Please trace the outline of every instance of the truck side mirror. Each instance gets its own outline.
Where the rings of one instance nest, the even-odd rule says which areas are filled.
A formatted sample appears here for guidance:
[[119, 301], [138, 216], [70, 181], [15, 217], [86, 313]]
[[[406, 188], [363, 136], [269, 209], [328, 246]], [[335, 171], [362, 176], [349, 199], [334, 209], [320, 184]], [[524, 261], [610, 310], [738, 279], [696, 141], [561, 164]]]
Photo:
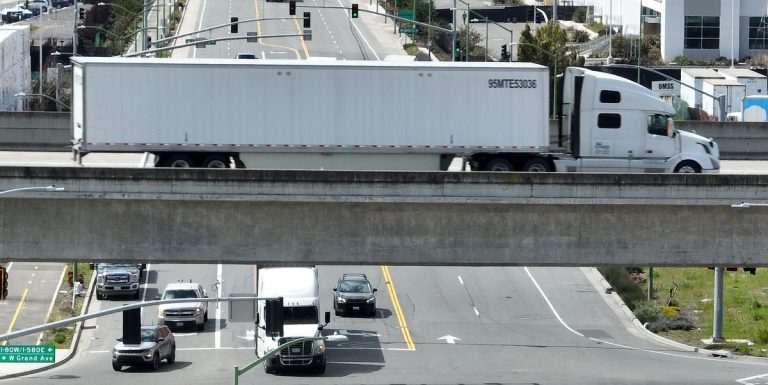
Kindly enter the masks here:
[[337, 288], [333, 288], [332, 291], [337, 292]]
[[377, 292], [377, 288], [373, 288], [373, 291], [374, 293]]

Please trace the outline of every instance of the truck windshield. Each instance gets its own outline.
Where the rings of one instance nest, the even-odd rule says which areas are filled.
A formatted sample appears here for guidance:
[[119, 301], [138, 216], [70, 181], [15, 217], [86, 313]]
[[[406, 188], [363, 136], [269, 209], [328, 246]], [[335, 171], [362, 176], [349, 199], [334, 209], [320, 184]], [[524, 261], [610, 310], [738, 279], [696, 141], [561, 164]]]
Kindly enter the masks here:
[[297, 307], [283, 307], [284, 320], [284, 324], [288, 325], [309, 324], [318, 323], [318, 309], [314, 306], [301, 306]]
[[172, 299], [193, 298], [198, 298], [197, 292], [194, 290], [166, 290], [162, 298], [163, 299]]

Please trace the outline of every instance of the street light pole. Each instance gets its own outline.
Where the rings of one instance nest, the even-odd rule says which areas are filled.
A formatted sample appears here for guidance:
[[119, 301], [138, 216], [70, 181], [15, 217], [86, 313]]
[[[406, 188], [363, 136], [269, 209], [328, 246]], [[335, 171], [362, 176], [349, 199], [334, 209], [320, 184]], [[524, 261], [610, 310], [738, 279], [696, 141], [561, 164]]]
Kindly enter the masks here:
[[453, 50], [451, 54], [452, 56], [452, 61], [455, 61], [456, 53], [456, 24], [457, 0], [453, 0], [452, 13], [452, 50]]

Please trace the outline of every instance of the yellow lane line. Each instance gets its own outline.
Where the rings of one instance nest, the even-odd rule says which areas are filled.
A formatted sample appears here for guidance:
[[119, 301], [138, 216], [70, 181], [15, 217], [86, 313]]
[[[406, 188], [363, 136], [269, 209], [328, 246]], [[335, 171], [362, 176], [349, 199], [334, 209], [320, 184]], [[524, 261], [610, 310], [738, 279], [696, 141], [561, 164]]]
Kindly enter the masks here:
[[[304, 49], [305, 58], [309, 58], [309, 51], [303, 36], [299, 37], [303, 51]], [[304, 32], [301, 28], [298, 23], [298, 19], [294, 19], [294, 23], [298, 34], [302, 34]]]
[[415, 350], [415, 344], [414, 344], [399, 302], [392, 278], [391, 277], [388, 267], [383, 265], [381, 268], [384, 275], [389, 293], [393, 304], [394, 310], [401, 328], [408, 350]]
[[[260, 40], [259, 44], [266, 47], [272, 47], [286, 49], [293, 52], [296, 56], [297, 60], [301, 60], [301, 57], [299, 51], [291, 47], [264, 43], [263, 44]], [[259, 0], [254, 0], [254, 2], [256, 13], [256, 18], [259, 19], [261, 18], [259, 8]], [[262, 36], [263, 34], [261, 30], [261, 21], [256, 21], [257, 32], [258, 36]], [[306, 46], [304, 47], [305, 53], [307, 53]], [[303, 38], [302, 43], [303, 45]]]
[[[17, 319], [20, 314], [23, 304], [27, 296], [29, 288], [25, 288], [24, 292], [18, 305], [14, 315], [6, 332], [6, 334], [10, 333], [13, 329], [13, 327]], [[2, 345], [7, 345], [8, 341], [7, 340], [2, 342]]]

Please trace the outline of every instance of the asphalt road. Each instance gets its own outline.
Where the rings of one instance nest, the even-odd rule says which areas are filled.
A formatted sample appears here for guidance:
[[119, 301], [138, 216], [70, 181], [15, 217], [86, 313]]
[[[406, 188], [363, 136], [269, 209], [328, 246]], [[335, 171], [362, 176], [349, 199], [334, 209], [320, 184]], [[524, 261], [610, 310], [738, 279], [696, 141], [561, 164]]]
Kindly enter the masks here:
[[[321, 378], [301, 371], [267, 376], [259, 366], [241, 377], [243, 383], [278, 384], [455, 384], [478, 383], [601, 384], [632, 383], [655, 384], [724, 384], [768, 373], [768, 363], [704, 357], [695, 353], [684, 353], [642, 338], [613, 310], [579, 268], [539, 268], [389, 267], [389, 282], [381, 267], [322, 266], [320, 270], [322, 311], [331, 311], [331, 288], [341, 272], [365, 272], [378, 289], [376, 318], [333, 317], [325, 332], [346, 334], [350, 341], [342, 343], [329, 343], [327, 372]], [[222, 303], [219, 313], [214, 306], [209, 308], [210, 321], [203, 332], [177, 329], [177, 363], [170, 365], [164, 364], [159, 371], [130, 367], [117, 374], [110, 367], [110, 351], [121, 331], [120, 316], [116, 315], [89, 322], [83, 334], [78, 355], [64, 366], [9, 382], [29, 384], [50, 384], [54, 379], [83, 383], [107, 382], [114, 384], [157, 383], [218, 384], [232, 381], [232, 366], [242, 366], [254, 360], [252, 327], [249, 323], [226, 323], [227, 305]], [[223, 294], [253, 290], [253, 266], [150, 265], [143, 296], [151, 298], [169, 282], [191, 279], [209, 288], [209, 295], [215, 295], [212, 285], [219, 278]], [[130, 299], [94, 300], [93, 310], [134, 302]], [[147, 324], [157, 321], [153, 308], [143, 311], [142, 321]], [[412, 341], [412, 350], [403, 331], [406, 326]], [[397, 297], [390, 296], [388, 284], [396, 290]], [[405, 318], [405, 324], [399, 321], [398, 312]]]

